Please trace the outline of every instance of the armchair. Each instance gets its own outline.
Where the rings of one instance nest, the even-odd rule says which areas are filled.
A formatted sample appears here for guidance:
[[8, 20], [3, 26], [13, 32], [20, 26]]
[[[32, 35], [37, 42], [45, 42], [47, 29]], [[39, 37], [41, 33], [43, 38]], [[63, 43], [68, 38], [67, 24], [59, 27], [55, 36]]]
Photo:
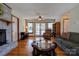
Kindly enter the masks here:
[[46, 29], [44, 34], [43, 35], [44, 38], [48, 40], [51, 40], [52, 35], [51, 30], [52, 29]]

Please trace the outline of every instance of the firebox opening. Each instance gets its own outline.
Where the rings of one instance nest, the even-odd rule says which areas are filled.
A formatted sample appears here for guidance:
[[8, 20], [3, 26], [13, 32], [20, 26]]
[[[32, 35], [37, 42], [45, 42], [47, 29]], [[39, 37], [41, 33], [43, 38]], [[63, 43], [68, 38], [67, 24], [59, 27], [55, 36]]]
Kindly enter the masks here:
[[0, 29], [0, 46], [4, 45], [5, 43], [6, 45], [6, 29]]

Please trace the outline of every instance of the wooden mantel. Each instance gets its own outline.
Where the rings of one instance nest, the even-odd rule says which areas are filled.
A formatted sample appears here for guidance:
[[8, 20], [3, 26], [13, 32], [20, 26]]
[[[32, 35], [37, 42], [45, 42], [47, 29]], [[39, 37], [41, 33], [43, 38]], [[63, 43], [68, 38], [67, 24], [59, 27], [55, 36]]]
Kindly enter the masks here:
[[4, 22], [8, 25], [15, 22], [7, 20], [5, 20], [7, 19], [0, 18], [0, 21]]

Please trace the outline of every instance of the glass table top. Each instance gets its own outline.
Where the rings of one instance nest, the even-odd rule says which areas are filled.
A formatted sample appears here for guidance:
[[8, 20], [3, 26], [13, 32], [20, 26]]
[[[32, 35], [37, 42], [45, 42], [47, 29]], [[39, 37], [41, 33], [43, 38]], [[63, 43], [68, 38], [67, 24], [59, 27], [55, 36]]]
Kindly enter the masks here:
[[31, 44], [36, 46], [40, 49], [47, 49], [53, 47], [51, 46], [55, 46], [54, 45], [51, 40], [39, 39], [41, 40], [36, 40]]

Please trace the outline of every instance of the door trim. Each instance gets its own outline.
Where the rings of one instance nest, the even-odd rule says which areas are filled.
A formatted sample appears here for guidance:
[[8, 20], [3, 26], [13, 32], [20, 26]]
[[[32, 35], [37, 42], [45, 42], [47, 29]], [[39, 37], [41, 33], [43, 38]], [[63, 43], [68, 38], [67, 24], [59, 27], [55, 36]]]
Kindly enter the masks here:
[[19, 20], [20, 20], [17, 16], [13, 15], [11, 16], [14, 17], [17, 19], [17, 37], [18, 35], [17, 40], [19, 41], [20, 40], [19, 37], [20, 37], [19, 34]]

